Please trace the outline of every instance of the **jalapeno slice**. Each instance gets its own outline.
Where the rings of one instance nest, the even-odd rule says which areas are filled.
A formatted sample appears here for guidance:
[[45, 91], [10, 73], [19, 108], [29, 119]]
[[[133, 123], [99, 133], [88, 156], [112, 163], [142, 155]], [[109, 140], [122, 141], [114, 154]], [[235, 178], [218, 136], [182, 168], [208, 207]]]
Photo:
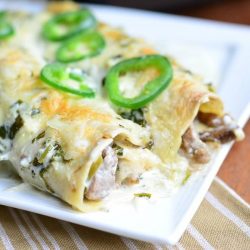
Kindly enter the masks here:
[[5, 17], [5, 16], [7, 12], [3, 10], [4, 11], [0, 11], [0, 19], [4, 17]]
[[[147, 56], [139, 57], [125, 60], [117, 64], [110, 69], [105, 79], [105, 87], [107, 91], [109, 99], [116, 105], [121, 107], [133, 109], [137, 109], [143, 107], [154, 99], [163, 91], [167, 88], [171, 81], [173, 73], [171, 64], [167, 58], [163, 56], [159, 55], [149, 55]], [[123, 96], [119, 88], [119, 76], [126, 73], [130, 71], [140, 71], [145, 69], [149, 67], [153, 67], [157, 69], [160, 73], [160, 75], [154, 79], [146, 83], [146, 84], [139, 95], [133, 98], [128, 98]]]
[[76, 11], [72, 11], [61, 13], [53, 17], [44, 24], [42, 32], [43, 36], [47, 39], [53, 41], [61, 41], [66, 39], [72, 36], [77, 34], [82, 31], [86, 31], [87, 30], [95, 27], [96, 25], [96, 20], [95, 18], [89, 10], [84, 8]]
[[96, 56], [102, 52], [102, 51], [105, 47], [105, 41], [102, 35], [99, 33], [95, 31], [90, 31], [86, 32], [83, 32], [69, 39], [60, 46], [56, 53], [56, 59], [60, 62], [68, 63], [69, 62], [73, 62]]
[[58, 63], [53, 63], [45, 66], [44, 67], [41, 72], [40, 77], [43, 82], [49, 85], [54, 88], [73, 94], [84, 97], [94, 97], [95, 93], [93, 89], [92, 89], [86, 85], [86, 79], [83, 75], [76, 73], [72, 70], [71, 70], [65, 65]]
[[0, 23], [0, 39], [4, 39], [9, 37], [13, 35], [15, 32], [13, 26], [9, 23], [3, 20], [1, 20]]
[[3, 39], [7, 38], [11, 36], [15, 33], [15, 31], [12, 25], [7, 21], [5, 19], [7, 12], [5, 11], [0, 11], [0, 40]]

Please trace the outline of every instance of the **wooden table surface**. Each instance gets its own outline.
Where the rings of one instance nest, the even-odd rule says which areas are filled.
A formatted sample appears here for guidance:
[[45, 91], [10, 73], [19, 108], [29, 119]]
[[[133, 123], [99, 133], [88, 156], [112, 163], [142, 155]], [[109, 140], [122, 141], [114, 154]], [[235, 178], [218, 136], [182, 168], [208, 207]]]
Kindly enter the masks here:
[[218, 174], [218, 176], [226, 182], [230, 186], [245, 200], [250, 204], [250, 119], [244, 129], [246, 136], [245, 140], [241, 142], [235, 143], [229, 154], [223, 164]]
[[[244, 129], [246, 136], [245, 140], [234, 145], [219, 171], [218, 176], [223, 180], [231, 187], [246, 201], [250, 204], [250, 119]], [[232, 1], [226, 0], [228, 1], [220, 1], [217, 3], [203, 5], [203, 6], [188, 8], [180, 10], [175, 10], [174, 13], [184, 15], [197, 17], [229, 22], [250, 25], [250, 0], [238, 0]], [[249, 78], [249, 85], [250, 83], [250, 76]], [[249, 94], [249, 101], [250, 99], [250, 92]]]

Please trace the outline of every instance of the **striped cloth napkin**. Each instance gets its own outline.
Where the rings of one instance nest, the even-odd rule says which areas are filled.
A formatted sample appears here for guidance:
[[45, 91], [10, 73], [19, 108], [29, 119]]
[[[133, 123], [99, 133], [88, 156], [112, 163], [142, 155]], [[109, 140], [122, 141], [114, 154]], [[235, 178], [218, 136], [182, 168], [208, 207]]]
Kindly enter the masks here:
[[243, 250], [250, 249], [250, 207], [235, 193], [220, 180], [216, 178], [211, 187], [194, 218], [179, 242], [174, 246], [156, 244], [139, 241], [117, 236], [107, 233], [43, 216], [3, 206], [0, 206], [0, 249], [91, 249], [105, 249], [109, 250], [114, 249], [130, 249], [134, 250], [139, 249], [193, 249], [232, 249]]

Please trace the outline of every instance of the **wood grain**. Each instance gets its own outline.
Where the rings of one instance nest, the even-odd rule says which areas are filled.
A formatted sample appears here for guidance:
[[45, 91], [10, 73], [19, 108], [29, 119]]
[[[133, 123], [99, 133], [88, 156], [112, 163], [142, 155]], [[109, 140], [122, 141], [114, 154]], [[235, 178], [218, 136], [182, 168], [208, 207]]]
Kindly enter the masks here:
[[186, 15], [189, 16], [210, 19], [220, 21], [236, 23], [241, 24], [250, 24], [250, 0], [236, 0], [232, 1], [228, 0], [223, 0], [225, 1], [217, 1], [213, 3], [209, 4], [205, 4], [200, 6], [181, 9], [177, 9], [173, 12], [176, 14]]
[[246, 138], [241, 142], [235, 143], [229, 154], [223, 164], [218, 174], [218, 176], [222, 179], [238, 193], [245, 200], [250, 203], [250, 119], [244, 129], [246, 134]]

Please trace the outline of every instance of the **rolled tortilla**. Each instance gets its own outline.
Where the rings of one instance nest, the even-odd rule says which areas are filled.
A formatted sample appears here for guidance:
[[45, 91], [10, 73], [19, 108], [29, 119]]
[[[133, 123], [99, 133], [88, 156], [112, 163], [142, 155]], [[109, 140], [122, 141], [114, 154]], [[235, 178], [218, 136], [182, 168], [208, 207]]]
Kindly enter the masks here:
[[[23, 120], [23, 125], [13, 139], [8, 159], [10, 160], [18, 173], [24, 181], [44, 191], [49, 192], [65, 201], [81, 211], [85, 211], [85, 200], [84, 195], [85, 189], [88, 185], [91, 168], [98, 162], [105, 148], [114, 144], [129, 144], [136, 148], [143, 148], [149, 140], [149, 136], [145, 132], [139, 125], [135, 124], [130, 121], [122, 119], [103, 103], [94, 105], [89, 105], [66, 99], [61, 95], [57, 93], [50, 93], [47, 98], [40, 102], [41, 113], [31, 117], [29, 115], [31, 110], [32, 102], [28, 104], [22, 103], [18, 112], [21, 116]], [[101, 106], [103, 111], [98, 111]]]
[[147, 113], [145, 113], [146, 119], [151, 129], [154, 141], [153, 152], [157, 154], [164, 162], [174, 161], [180, 148], [182, 140], [182, 136], [185, 132], [193, 123], [199, 111], [216, 114], [216, 115], [220, 116], [224, 113], [222, 100], [214, 93], [210, 92], [207, 86], [203, 84], [200, 78], [188, 72], [176, 64], [173, 64], [174, 68], [174, 77], [168, 89], [161, 94], [156, 100], [149, 104]]

